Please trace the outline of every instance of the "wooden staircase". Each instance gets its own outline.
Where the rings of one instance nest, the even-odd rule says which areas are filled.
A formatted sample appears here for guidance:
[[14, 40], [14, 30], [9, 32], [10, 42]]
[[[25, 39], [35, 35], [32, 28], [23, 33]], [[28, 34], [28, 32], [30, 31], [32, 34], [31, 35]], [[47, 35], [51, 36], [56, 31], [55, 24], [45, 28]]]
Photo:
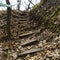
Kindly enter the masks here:
[[[21, 34], [19, 34], [19, 39], [22, 39], [25, 41], [23, 43], [22, 40], [21, 41], [21, 46], [23, 47], [30, 46], [30, 43], [32, 46], [35, 42], [35, 46], [37, 41], [38, 44], [39, 40], [39, 39], [34, 36], [35, 34], [40, 32], [40, 28], [39, 30], [32, 30], [31, 28], [31, 24], [30, 26], [29, 21], [30, 23], [27, 11], [26, 13], [22, 12], [20, 12], [22, 13], [18, 15], [20, 15], [19, 18], [20, 16], [18, 24], [20, 29]], [[40, 51], [40, 49], [39, 48], [35, 49], [29, 50], [19, 53], [18, 56], [22, 56], [28, 54]], [[28, 30], [29, 29], [31, 30]], [[34, 39], [33, 40], [33, 38], [34, 38]]]

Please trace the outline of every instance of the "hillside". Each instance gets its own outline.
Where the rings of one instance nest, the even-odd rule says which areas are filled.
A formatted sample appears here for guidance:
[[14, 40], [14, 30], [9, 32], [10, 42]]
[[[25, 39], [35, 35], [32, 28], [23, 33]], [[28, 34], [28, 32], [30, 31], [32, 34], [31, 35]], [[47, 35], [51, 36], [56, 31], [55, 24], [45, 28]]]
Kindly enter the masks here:
[[48, 29], [49, 29], [53, 32], [60, 32], [60, 22], [59, 24], [60, 20], [60, 17], [59, 19], [60, 15], [60, 1], [58, 0], [59, 1], [56, 0], [57, 1], [53, 2], [55, 0], [52, 1], [48, 1], [44, 4], [41, 5], [41, 3], [39, 3], [33, 7], [33, 8], [30, 12], [30, 20], [34, 21], [36, 23], [37, 21], [37, 24], [41, 24], [38, 26], [43, 26]]
[[11, 27], [10, 25], [11, 29], [11, 33], [12, 33], [11, 39], [9, 39], [7, 38], [6, 27], [6, 20], [7, 16], [6, 11], [0, 11], [0, 60], [60, 60], [60, 2], [59, 0], [55, 0], [56, 1], [53, 3], [52, 1], [55, 1], [53, 0], [50, 0], [48, 1], [44, 4], [38, 3], [38, 4], [34, 6], [32, 10], [28, 12], [24, 11], [20, 11], [12, 10], [11, 23]]

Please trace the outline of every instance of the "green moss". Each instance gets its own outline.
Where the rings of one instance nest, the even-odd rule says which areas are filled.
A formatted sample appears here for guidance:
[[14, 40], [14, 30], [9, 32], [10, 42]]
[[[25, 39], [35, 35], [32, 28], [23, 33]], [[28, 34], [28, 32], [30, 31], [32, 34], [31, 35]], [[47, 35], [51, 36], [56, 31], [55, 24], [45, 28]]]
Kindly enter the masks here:
[[[37, 21], [36, 18], [39, 18], [38, 21], [40, 20], [41, 26], [43, 26], [51, 30], [51, 31], [56, 32], [60, 31], [60, 26], [57, 24], [57, 25], [54, 24], [56, 20], [57, 21], [58, 20], [57, 17], [60, 14], [60, 6], [59, 5], [58, 6], [56, 5], [56, 6], [54, 5], [54, 6], [49, 6], [49, 8], [48, 9], [45, 6], [46, 10], [44, 10], [44, 8], [40, 8], [40, 6], [43, 6], [38, 4], [34, 6], [33, 9], [31, 10], [31, 14], [30, 15], [32, 17], [32, 20], [34, 20], [35, 21], [36, 20]], [[39, 10], [39, 13], [38, 10]], [[39, 9], [40, 9], [40, 10]], [[39, 25], [39, 24], [38, 25]]]
[[33, 10], [38, 9], [38, 8], [40, 5], [40, 3], [38, 3], [32, 7]]

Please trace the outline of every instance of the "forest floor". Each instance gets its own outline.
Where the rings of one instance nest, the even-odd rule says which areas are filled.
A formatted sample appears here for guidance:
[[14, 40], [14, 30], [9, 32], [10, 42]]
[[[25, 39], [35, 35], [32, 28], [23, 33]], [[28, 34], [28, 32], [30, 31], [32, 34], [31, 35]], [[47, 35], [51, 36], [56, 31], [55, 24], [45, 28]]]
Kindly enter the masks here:
[[12, 11], [11, 22], [11, 27], [12, 39], [6, 39], [5, 35], [6, 36], [7, 36], [6, 31], [6, 15], [7, 17], [5, 10], [4, 12], [0, 12], [0, 60], [60, 60], [60, 33], [56, 32], [52, 32], [48, 29], [47, 29], [44, 27], [38, 25], [38, 23], [36, 26], [36, 22], [34, 23], [33, 21], [29, 20], [29, 17], [27, 12], [24, 12]]

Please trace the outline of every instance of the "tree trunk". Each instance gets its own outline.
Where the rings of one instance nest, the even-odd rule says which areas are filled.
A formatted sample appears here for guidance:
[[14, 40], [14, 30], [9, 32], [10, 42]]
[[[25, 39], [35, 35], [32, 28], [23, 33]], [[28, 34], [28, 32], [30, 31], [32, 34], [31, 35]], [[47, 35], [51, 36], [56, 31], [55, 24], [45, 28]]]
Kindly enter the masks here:
[[48, 0], [41, 0], [41, 4], [45, 4], [47, 1]]
[[20, 10], [21, 2], [21, 0], [17, 0], [18, 5], [17, 8], [19, 10]]
[[[10, 26], [11, 14], [11, 8], [9, 7], [7, 7], [7, 23], [6, 28], [8, 29], [6, 29], [8, 37], [9, 39], [11, 37], [11, 33]], [[9, 0], [6, 0], [6, 2], [9, 6], [10, 4]]]

